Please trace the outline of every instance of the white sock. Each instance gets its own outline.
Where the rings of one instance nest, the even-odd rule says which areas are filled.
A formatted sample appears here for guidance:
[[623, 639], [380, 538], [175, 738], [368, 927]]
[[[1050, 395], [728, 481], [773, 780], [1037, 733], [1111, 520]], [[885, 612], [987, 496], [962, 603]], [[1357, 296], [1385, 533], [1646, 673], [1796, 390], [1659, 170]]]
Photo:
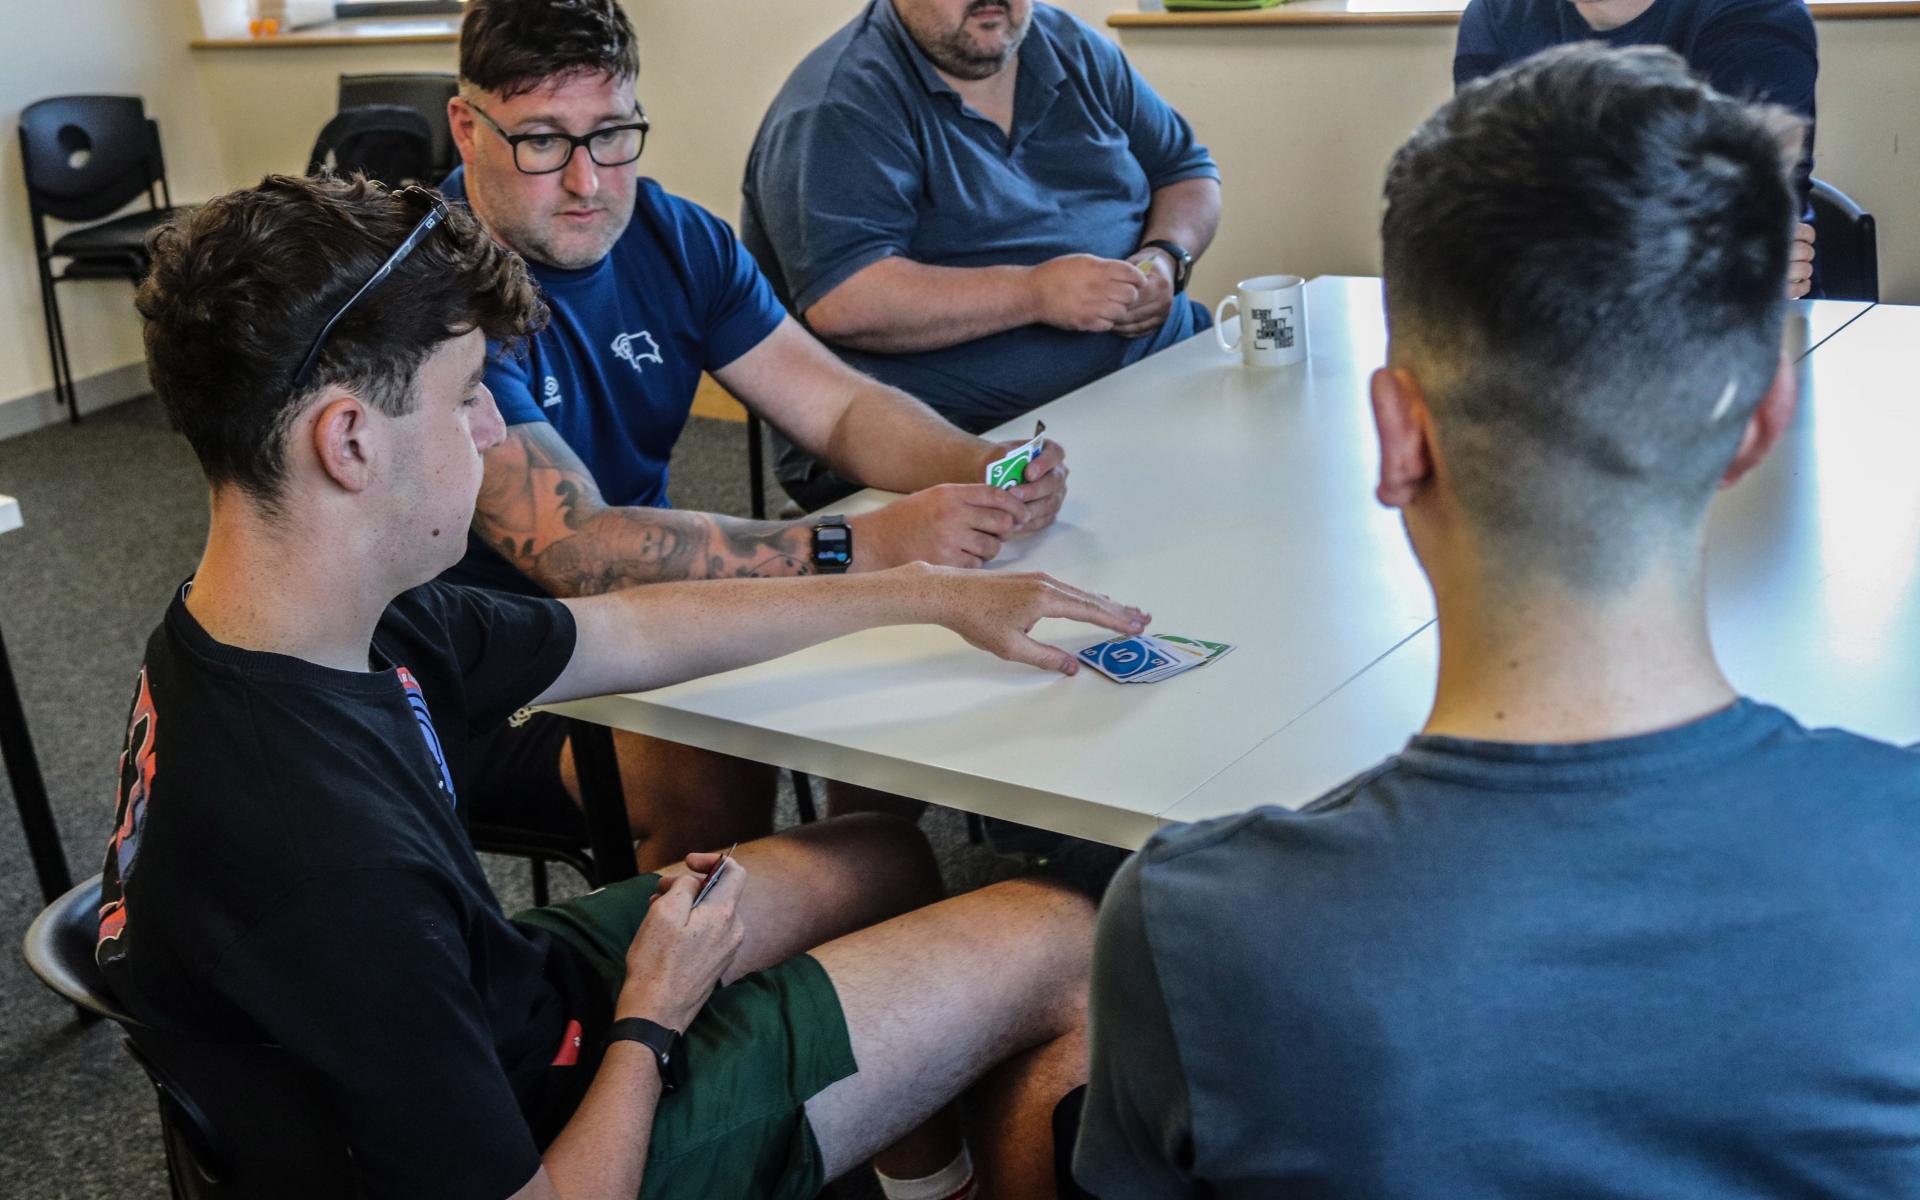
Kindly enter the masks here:
[[875, 1169], [886, 1200], [977, 1200], [978, 1193], [973, 1166], [968, 1148], [963, 1143], [958, 1156], [944, 1168], [931, 1175], [915, 1179], [895, 1179]]

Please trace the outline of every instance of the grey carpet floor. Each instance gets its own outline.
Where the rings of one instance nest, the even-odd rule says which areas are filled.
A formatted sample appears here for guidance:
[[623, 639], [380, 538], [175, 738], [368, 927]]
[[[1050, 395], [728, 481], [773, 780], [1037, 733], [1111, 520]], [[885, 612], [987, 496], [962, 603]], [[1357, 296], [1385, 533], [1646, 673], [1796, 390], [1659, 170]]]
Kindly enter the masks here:
[[[0, 442], [0, 492], [20, 500], [26, 527], [0, 537], [0, 620], [75, 879], [98, 871], [113, 811], [115, 772], [134, 677], [148, 636], [176, 584], [192, 571], [206, 534], [206, 494], [191, 453], [150, 398], [91, 415], [78, 427], [59, 426]], [[8, 787], [0, 778], [0, 1118], [0, 1195], [47, 1200], [162, 1200], [167, 1196], [157, 1114], [151, 1092], [107, 1023], [82, 1024], [32, 977], [18, 951], [21, 935], [42, 906]], [[748, 505], [744, 432], [739, 424], [692, 419], [673, 459], [671, 495], [678, 507], [745, 515]], [[1012, 873], [1008, 864], [967, 843], [960, 813], [935, 808], [922, 822], [937, 848], [950, 889], [963, 890]], [[490, 859], [489, 872], [509, 909], [528, 903], [523, 863]], [[794, 819], [790, 792], [782, 800], [780, 823]], [[571, 880], [560, 869], [555, 890], [563, 895]], [[769, 483], [770, 504], [783, 498]]]

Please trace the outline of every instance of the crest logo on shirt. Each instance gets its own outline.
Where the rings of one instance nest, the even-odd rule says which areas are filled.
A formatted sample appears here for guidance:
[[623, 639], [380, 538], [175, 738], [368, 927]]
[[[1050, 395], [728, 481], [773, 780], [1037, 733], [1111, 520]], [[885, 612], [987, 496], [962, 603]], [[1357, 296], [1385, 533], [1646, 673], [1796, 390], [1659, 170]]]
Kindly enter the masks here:
[[634, 333], [618, 335], [610, 345], [617, 357], [633, 366], [637, 372], [642, 370], [641, 363], [646, 360], [663, 365], [664, 361], [658, 346], [650, 332], [645, 330]]
[[563, 399], [559, 383], [556, 377], [550, 375], [545, 377], [542, 399], [542, 408], [550, 408], [560, 405]]

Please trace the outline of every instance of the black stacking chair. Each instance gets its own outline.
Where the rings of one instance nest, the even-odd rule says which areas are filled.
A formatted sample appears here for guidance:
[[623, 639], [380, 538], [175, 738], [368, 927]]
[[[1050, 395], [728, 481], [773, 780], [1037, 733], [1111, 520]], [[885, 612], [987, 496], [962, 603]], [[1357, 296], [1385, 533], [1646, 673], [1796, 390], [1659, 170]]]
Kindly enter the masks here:
[[435, 186], [460, 163], [447, 116], [448, 101], [458, 93], [457, 77], [451, 73], [416, 72], [400, 73], [344, 74], [339, 79], [337, 108], [341, 110], [370, 105], [395, 105], [409, 108], [419, 113], [426, 122], [431, 140], [430, 159], [430, 178], [423, 180]]
[[397, 105], [367, 105], [340, 110], [323, 128], [310, 154], [306, 171], [310, 176], [328, 170], [343, 177], [358, 173], [392, 187], [415, 183], [436, 186], [440, 181], [433, 158], [433, 144], [427, 121], [413, 109]]
[[87, 1013], [114, 1021], [124, 1034], [123, 1044], [154, 1087], [160, 1110], [170, 1191], [175, 1200], [350, 1200], [360, 1195], [344, 1127], [322, 1085], [276, 1046], [203, 1041], [157, 1030], [136, 1020], [116, 1003], [94, 959], [102, 881], [95, 875], [56, 900], [29, 927], [24, 947], [27, 964], [50, 989]]
[[[67, 404], [72, 422], [80, 420], [74, 382], [55, 285], [76, 280], [120, 278], [137, 285], [149, 269], [145, 241], [148, 232], [174, 216], [157, 123], [146, 116], [141, 98], [132, 96], [78, 95], [46, 98], [26, 107], [20, 116], [19, 137], [57, 402]], [[49, 240], [47, 219], [84, 226]], [[144, 194], [147, 208], [113, 217]], [[64, 259], [65, 267], [56, 272], [55, 261]]]
[[1815, 215], [1816, 257], [1824, 297], [1832, 299], [1878, 302], [1877, 233], [1873, 216], [1840, 190], [1817, 178], [1812, 181], [1810, 200]]

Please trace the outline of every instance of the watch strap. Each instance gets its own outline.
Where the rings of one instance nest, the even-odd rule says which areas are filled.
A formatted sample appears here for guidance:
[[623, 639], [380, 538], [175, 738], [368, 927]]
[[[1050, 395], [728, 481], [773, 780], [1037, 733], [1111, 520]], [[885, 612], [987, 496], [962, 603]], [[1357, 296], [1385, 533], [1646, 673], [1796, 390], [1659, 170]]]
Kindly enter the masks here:
[[653, 1052], [664, 1091], [670, 1092], [676, 1089], [680, 1077], [679, 1062], [681, 1033], [640, 1016], [617, 1019], [608, 1028], [606, 1038], [608, 1044], [623, 1040], [640, 1043]]

